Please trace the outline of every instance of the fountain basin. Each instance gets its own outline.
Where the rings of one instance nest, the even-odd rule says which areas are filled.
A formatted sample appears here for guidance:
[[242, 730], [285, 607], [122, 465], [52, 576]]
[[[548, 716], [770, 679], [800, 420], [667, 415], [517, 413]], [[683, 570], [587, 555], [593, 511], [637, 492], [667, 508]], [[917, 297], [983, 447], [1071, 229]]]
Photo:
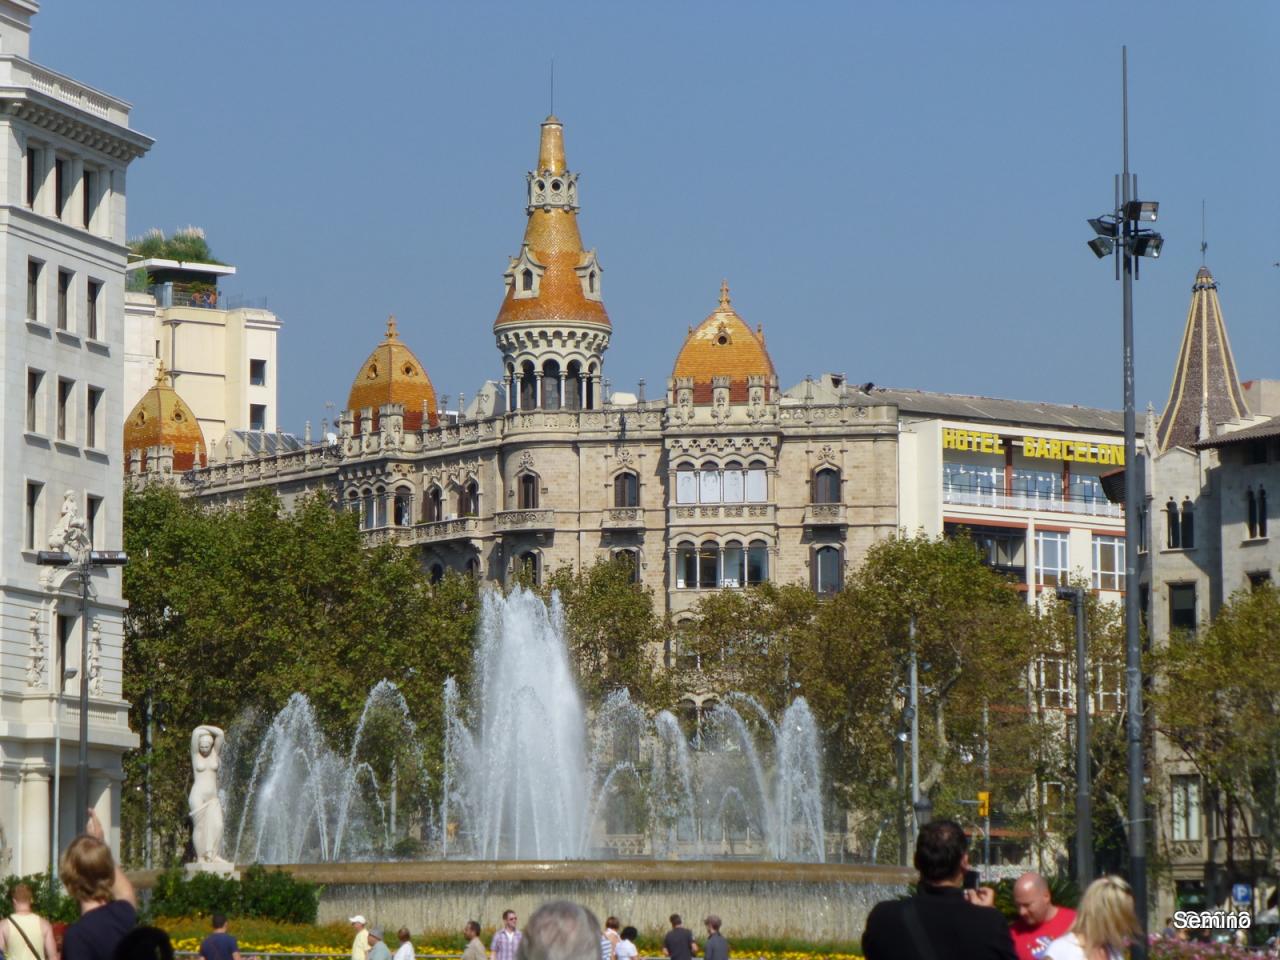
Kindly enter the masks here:
[[[901, 895], [917, 875], [911, 869], [891, 866], [742, 861], [420, 861], [323, 863], [281, 866], [295, 876], [324, 884], [318, 922], [344, 922], [357, 913], [392, 929], [404, 924], [413, 932], [459, 931], [467, 919], [476, 919], [487, 929], [498, 925], [503, 909], [515, 909], [523, 922], [540, 904], [559, 898], [582, 903], [603, 919], [610, 914], [650, 935], [667, 930], [669, 914], [680, 913], [699, 938], [703, 932], [700, 920], [711, 912], [723, 917], [725, 936], [793, 937], [813, 941], [860, 940], [867, 914], [876, 902]], [[138, 881], [145, 886], [149, 877], [138, 875]]]

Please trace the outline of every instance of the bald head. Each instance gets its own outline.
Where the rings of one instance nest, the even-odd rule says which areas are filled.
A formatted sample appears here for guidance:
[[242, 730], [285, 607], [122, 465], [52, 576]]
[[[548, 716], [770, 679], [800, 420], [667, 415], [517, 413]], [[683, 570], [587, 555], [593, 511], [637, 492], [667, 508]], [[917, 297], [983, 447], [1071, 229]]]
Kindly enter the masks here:
[[1013, 887], [1013, 899], [1022, 923], [1031, 928], [1037, 927], [1053, 918], [1058, 908], [1052, 903], [1049, 886], [1044, 877], [1035, 872], [1028, 872], [1019, 877]]

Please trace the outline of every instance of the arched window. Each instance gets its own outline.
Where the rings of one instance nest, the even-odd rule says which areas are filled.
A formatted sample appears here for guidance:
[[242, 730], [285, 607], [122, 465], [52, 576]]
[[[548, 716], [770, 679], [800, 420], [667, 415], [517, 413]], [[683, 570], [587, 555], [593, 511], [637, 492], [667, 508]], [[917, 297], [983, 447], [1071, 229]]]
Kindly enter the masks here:
[[708, 463], [703, 466], [699, 473], [698, 497], [700, 503], [712, 504], [721, 502], [721, 474], [718, 465]]
[[817, 470], [813, 476], [812, 485], [812, 502], [816, 504], [836, 504], [841, 502], [841, 480], [840, 471], [834, 468], [828, 467]]
[[757, 585], [765, 582], [769, 579], [768, 572], [768, 546], [764, 540], [754, 540], [749, 543], [746, 561], [746, 585]]
[[466, 562], [466, 570], [469, 576], [473, 578], [479, 578], [480, 572], [480, 563], [478, 559], [473, 557]]
[[444, 578], [444, 567], [438, 562], [432, 565], [430, 570], [429, 577], [431, 583], [434, 584], [438, 583]]
[[408, 490], [400, 488], [395, 491], [394, 500], [394, 521], [396, 526], [412, 526], [412, 497]]
[[561, 407], [560, 382], [560, 367], [557, 361], [548, 359], [544, 362], [542, 372], [542, 409], [557, 410]]
[[636, 474], [631, 472], [624, 472], [617, 475], [614, 482], [614, 507], [638, 507], [638, 478]]
[[1247, 513], [1247, 526], [1248, 538], [1252, 539], [1257, 537], [1258, 533], [1258, 503], [1254, 492], [1251, 488], [1246, 491]]
[[596, 293], [596, 275], [595, 271], [590, 271], [588, 277], [588, 289], [590, 293]]
[[521, 366], [520, 391], [520, 409], [525, 410], [535, 409], [537, 405], [538, 383], [536, 369], [532, 361], [526, 360]]
[[698, 550], [698, 585], [700, 589], [712, 589], [718, 587], [719, 577], [719, 545], [713, 541], [704, 541]]
[[374, 529], [376, 526], [376, 504], [374, 491], [369, 490], [365, 490], [362, 497], [363, 505], [361, 529]]
[[506, 411], [510, 412], [518, 408], [517, 400], [518, 398], [516, 375], [514, 364], [509, 363], [507, 366], [507, 396]]
[[1194, 508], [1189, 498], [1185, 498], [1182, 504], [1181, 523], [1181, 544], [1183, 549], [1192, 550], [1195, 546], [1194, 525]]
[[521, 287], [522, 291], [528, 292], [533, 290], [534, 275], [531, 269], [526, 268], [522, 271], [521, 278]]
[[823, 546], [815, 550], [813, 557], [812, 581], [815, 592], [821, 595], [834, 593], [840, 589], [842, 582], [842, 558], [839, 548], [832, 546]]
[[443, 500], [441, 488], [433, 484], [427, 491], [424, 503], [424, 522], [437, 522], [443, 520]]
[[736, 540], [730, 540], [725, 543], [722, 558], [722, 573], [720, 585], [724, 587], [735, 588], [742, 586], [745, 582], [744, 567], [745, 555], [741, 541]]
[[347, 511], [355, 515], [358, 525], [362, 525], [362, 517], [360, 497], [358, 492], [353, 490], [348, 492], [345, 507]]
[[378, 487], [375, 491], [374, 497], [376, 508], [376, 527], [381, 528], [388, 526], [387, 496], [384, 488]]
[[625, 565], [629, 572], [630, 583], [640, 583], [640, 569], [639, 554], [637, 550], [633, 549], [624, 549], [617, 551], [614, 555], [614, 560], [619, 563]]
[[567, 367], [565, 383], [565, 393], [562, 406], [568, 410], [579, 410], [582, 406], [582, 373], [580, 361], [570, 361]]
[[519, 555], [518, 560], [522, 576], [532, 584], [540, 585], [540, 558], [536, 551], [527, 551]]
[[697, 472], [691, 464], [679, 464], [676, 470], [676, 504], [694, 504], [698, 503]]
[[697, 587], [697, 553], [696, 546], [690, 542], [685, 542], [677, 545], [675, 578], [677, 589], [693, 589]]
[[1182, 545], [1179, 512], [1177, 503], [1171, 498], [1167, 502], [1165, 509], [1167, 516], [1167, 548], [1172, 549], [1179, 549]]
[[518, 508], [523, 509], [537, 509], [539, 496], [538, 478], [535, 474], [525, 473], [518, 478]]
[[767, 483], [767, 468], [763, 461], [756, 460], [749, 464], [746, 477], [746, 498], [748, 502], [761, 503], [766, 502], [768, 498]]
[[745, 474], [740, 463], [736, 461], [730, 461], [723, 467], [721, 488], [723, 503], [742, 503], [745, 498]]
[[585, 409], [596, 409], [596, 405], [595, 387], [597, 375], [597, 369], [594, 363], [589, 366], [585, 390], [586, 400]]
[[459, 504], [458, 513], [459, 517], [475, 517], [479, 515], [479, 496], [478, 483], [474, 480], [470, 480], [459, 493], [458, 504]]

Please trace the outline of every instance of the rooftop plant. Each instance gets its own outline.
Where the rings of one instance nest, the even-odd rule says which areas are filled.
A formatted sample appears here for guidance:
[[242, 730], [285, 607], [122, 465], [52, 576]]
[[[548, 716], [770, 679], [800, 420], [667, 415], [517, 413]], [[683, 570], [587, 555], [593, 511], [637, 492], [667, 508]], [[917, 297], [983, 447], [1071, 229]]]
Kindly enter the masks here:
[[132, 255], [145, 259], [168, 259], [177, 261], [218, 264], [222, 263], [213, 256], [203, 230], [195, 225], [178, 229], [170, 237], [158, 228], [153, 228], [140, 237], [129, 241], [129, 247]]

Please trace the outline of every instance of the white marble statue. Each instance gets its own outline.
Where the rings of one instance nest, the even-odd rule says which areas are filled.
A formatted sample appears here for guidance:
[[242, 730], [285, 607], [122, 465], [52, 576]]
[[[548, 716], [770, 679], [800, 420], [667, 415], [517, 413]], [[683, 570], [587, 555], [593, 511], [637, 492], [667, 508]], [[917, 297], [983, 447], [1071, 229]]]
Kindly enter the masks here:
[[64, 494], [59, 520], [48, 537], [48, 548], [54, 551], [64, 551], [74, 554], [90, 547], [86, 520], [79, 514], [76, 493], [72, 490], [67, 490]]
[[189, 808], [193, 826], [193, 843], [199, 865], [227, 865], [220, 855], [224, 826], [223, 813], [218, 791], [217, 776], [226, 735], [220, 728], [211, 725], [201, 725], [192, 730], [191, 755], [193, 771], [193, 783], [189, 796]]

